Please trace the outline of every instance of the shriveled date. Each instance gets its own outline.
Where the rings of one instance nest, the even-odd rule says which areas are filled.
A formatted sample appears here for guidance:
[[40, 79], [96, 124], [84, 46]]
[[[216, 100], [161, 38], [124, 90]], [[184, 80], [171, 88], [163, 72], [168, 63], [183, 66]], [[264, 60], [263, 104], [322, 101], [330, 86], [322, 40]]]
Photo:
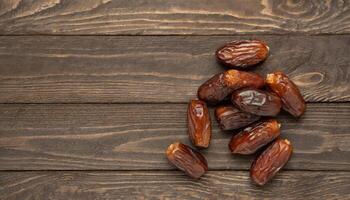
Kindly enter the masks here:
[[280, 135], [280, 124], [274, 119], [269, 119], [271, 120], [266, 120], [262, 122], [256, 123], [246, 128], [241, 132], [237, 135], [233, 136], [229, 144], [229, 148], [232, 153], [237, 154], [241, 154], [246, 155], [255, 153], [259, 149], [272, 141]]
[[188, 131], [189, 137], [193, 145], [197, 147], [206, 148], [208, 147], [210, 142], [211, 136], [211, 124], [210, 117], [207, 106], [205, 102], [200, 100], [191, 100], [188, 106], [187, 114], [188, 124]]
[[208, 169], [207, 161], [206, 161], [205, 157], [195, 150], [184, 144], [180, 143], [172, 143], [168, 148], [166, 152], [167, 157], [169, 161], [179, 169], [183, 171], [189, 176], [196, 179], [200, 178]]
[[292, 146], [288, 140], [284, 139], [278, 139], [273, 143], [253, 162], [250, 170], [250, 174], [252, 181], [261, 186], [265, 184], [270, 180], [271, 180], [276, 173], [288, 162], [292, 154]]
[[215, 116], [220, 128], [223, 130], [231, 130], [241, 128], [246, 126], [260, 119], [260, 116], [255, 115], [240, 110], [231, 105], [226, 105], [224, 106], [220, 106], [215, 109]]
[[233, 70], [230, 70], [217, 74], [200, 86], [198, 90], [198, 98], [207, 102], [213, 104], [217, 103], [223, 100], [230, 94], [235, 90], [246, 87], [259, 88], [263, 87], [264, 83], [264, 79], [260, 75], [253, 73], [243, 71]]
[[242, 89], [234, 92], [232, 95], [231, 100], [233, 104], [234, 104], [240, 109], [246, 112], [248, 112], [256, 115], [265, 116], [275, 116], [280, 112], [281, 106], [281, 99], [276, 95], [272, 93], [256, 89], [250, 88], [245, 88], [247, 89]]
[[264, 41], [257, 40], [242, 40], [238, 41], [234, 41], [230, 42], [219, 48], [216, 52], [216, 57], [219, 63], [223, 63], [222, 64], [232, 68], [245, 69], [249, 67], [257, 64], [265, 60], [269, 53], [269, 48]]
[[282, 102], [283, 109], [285, 110], [294, 116], [297, 117], [301, 116], [305, 111], [306, 107], [305, 101], [300, 92], [297, 86], [282, 72], [273, 72], [275, 73], [268, 74], [266, 80], [266, 82], [270, 89], [273, 91], [281, 98]]

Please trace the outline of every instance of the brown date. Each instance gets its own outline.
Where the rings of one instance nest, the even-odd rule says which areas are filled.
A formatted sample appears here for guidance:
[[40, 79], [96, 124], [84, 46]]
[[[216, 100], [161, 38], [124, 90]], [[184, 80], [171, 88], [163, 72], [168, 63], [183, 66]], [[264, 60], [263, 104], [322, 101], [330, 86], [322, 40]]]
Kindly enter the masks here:
[[191, 100], [188, 106], [187, 114], [188, 126], [188, 131], [189, 137], [193, 145], [197, 147], [206, 148], [208, 147], [210, 142], [211, 136], [211, 124], [210, 117], [207, 106], [205, 102], [200, 100]]
[[246, 88], [234, 92], [231, 97], [231, 99], [232, 103], [236, 105], [238, 108], [246, 112], [248, 112], [256, 115], [265, 116], [275, 116], [280, 112], [281, 106], [281, 99], [276, 95], [272, 93], [256, 89], [250, 88]]
[[266, 80], [266, 82], [270, 89], [274, 92], [281, 98], [282, 102], [282, 106], [284, 110], [285, 110], [294, 116], [297, 117], [301, 116], [305, 111], [306, 107], [305, 101], [300, 92], [297, 86], [282, 72], [273, 72], [275, 73], [268, 74]]
[[223, 100], [231, 93], [232, 93], [232, 89], [228, 87], [225, 85], [224, 76], [224, 72], [217, 74], [211, 78], [199, 87], [198, 90], [197, 94], [198, 98], [205, 101], [210, 104], [215, 104]]
[[215, 116], [221, 130], [231, 130], [241, 128], [246, 126], [260, 119], [260, 116], [254, 115], [240, 110], [231, 105], [228, 105], [224, 106], [220, 106], [215, 109]]
[[272, 141], [280, 135], [280, 124], [275, 119], [271, 119], [262, 122], [256, 123], [246, 128], [237, 135], [233, 136], [229, 144], [229, 148], [232, 153], [236, 154], [240, 154], [247, 155], [255, 153], [259, 149]]
[[269, 48], [265, 42], [258, 40], [241, 40], [239, 41], [234, 41], [230, 42], [219, 48], [216, 52], [216, 57], [218, 62], [229, 67], [239, 69], [246, 69], [251, 66], [255, 65], [265, 60], [269, 53]]
[[229, 70], [224, 72], [217, 74], [211, 78], [199, 87], [198, 92], [198, 98], [207, 102], [211, 104], [215, 104], [223, 100], [230, 94], [235, 90], [245, 87], [259, 88], [263, 87], [264, 83], [263, 79], [260, 75], [253, 73], [243, 71], [233, 70]]
[[207, 161], [206, 160], [204, 156], [195, 150], [184, 144], [180, 143], [177, 142], [170, 145], [167, 150], [166, 153], [168, 160], [179, 169], [183, 171], [189, 176], [196, 179], [200, 178], [208, 169]]
[[278, 139], [270, 145], [252, 164], [250, 171], [250, 176], [253, 182], [261, 186], [265, 184], [270, 180], [271, 180], [276, 173], [288, 162], [292, 154], [292, 146], [288, 140], [284, 139]]

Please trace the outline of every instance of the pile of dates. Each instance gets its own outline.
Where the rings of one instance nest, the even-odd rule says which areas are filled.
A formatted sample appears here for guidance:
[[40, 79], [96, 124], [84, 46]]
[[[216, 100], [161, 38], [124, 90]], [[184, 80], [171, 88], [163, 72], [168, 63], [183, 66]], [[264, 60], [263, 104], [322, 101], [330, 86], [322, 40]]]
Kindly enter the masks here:
[[[306, 107], [305, 102], [297, 86], [282, 72], [278, 71], [267, 74], [266, 79], [258, 74], [246, 71], [249, 68], [262, 62], [268, 57], [269, 49], [265, 42], [257, 40], [242, 40], [228, 43], [216, 51], [216, 57], [219, 63], [223, 64], [231, 69], [215, 75], [200, 86], [198, 90], [198, 100], [190, 100], [187, 112], [189, 139], [194, 146], [199, 149], [208, 148], [211, 140], [212, 130], [210, 116], [207, 105], [216, 106], [215, 111], [215, 116], [221, 130], [241, 130], [239, 133], [233, 136], [228, 145], [229, 149], [232, 154], [248, 155], [253, 154], [259, 150], [263, 149], [262, 153], [256, 157], [251, 166], [250, 173], [251, 180], [258, 185], [264, 185], [287, 163], [291, 156], [292, 152], [292, 146], [289, 140], [280, 138], [280, 129], [281, 125], [274, 117], [283, 109], [295, 117], [300, 117], [304, 112]], [[208, 165], [204, 156], [198, 151], [184, 144], [178, 142], [170, 145], [166, 152], [168, 160], [179, 169], [183, 171], [189, 176], [196, 179], [200, 178], [208, 169]], [[221, 103], [231, 101], [225, 105]]]

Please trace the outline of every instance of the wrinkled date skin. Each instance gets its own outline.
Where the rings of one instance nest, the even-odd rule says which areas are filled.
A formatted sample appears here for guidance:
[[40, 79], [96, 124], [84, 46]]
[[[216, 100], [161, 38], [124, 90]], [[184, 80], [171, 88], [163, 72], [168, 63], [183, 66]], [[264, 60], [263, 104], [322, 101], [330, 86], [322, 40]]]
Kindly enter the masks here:
[[257, 158], [252, 164], [250, 171], [250, 175], [253, 182], [260, 186], [265, 185], [268, 181], [272, 179], [275, 174], [288, 162], [292, 154], [292, 147], [289, 141], [285, 139], [278, 139], [273, 143], [259, 156]]
[[188, 131], [189, 137], [193, 145], [197, 147], [203, 148], [207, 148], [209, 145], [211, 137], [212, 132], [211, 131], [211, 124], [210, 117], [207, 106], [205, 102], [200, 100], [191, 100], [188, 106], [187, 114], [188, 124]]
[[291, 114], [295, 117], [299, 117], [300, 116], [305, 112], [306, 106], [305, 101], [300, 92], [297, 86], [282, 72], [273, 72], [275, 73], [268, 74], [266, 80], [266, 82], [270, 89], [274, 92], [281, 98], [282, 102], [283, 109], [290, 113]]
[[217, 74], [200, 86], [198, 90], [198, 98], [207, 102], [211, 104], [215, 104], [223, 100], [230, 94], [235, 90], [246, 87], [256, 88], [260, 88], [264, 86], [264, 79], [260, 75], [253, 73], [243, 71], [233, 70], [230, 70]]
[[229, 148], [232, 153], [236, 154], [240, 154], [247, 155], [255, 153], [259, 149], [272, 141], [280, 135], [280, 124], [275, 119], [272, 119], [254, 124], [246, 128], [241, 132], [237, 135], [233, 136], [229, 144]]
[[248, 112], [256, 115], [265, 116], [275, 116], [280, 112], [281, 106], [281, 99], [276, 95], [272, 93], [256, 89], [248, 88], [244, 89], [242, 89], [234, 92], [231, 97], [231, 100], [233, 104], [234, 104], [240, 109], [246, 112]]
[[215, 109], [215, 116], [221, 130], [229, 130], [238, 129], [246, 126], [260, 119], [260, 116], [254, 115], [240, 110], [231, 105], [228, 105], [224, 106], [220, 106]]
[[166, 152], [167, 157], [169, 161], [179, 169], [183, 171], [189, 176], [196, 179], [200, 178], [207, 170], [208, 172], [208, 167], [207, 162], [204, 156], [195, 150], [184, 144], [180, 143], [172, 143], [168, 148]]
[[199, 87], [197, 94], [198, 98], [205, 101], [210, 104], [215, 104], [223, 100], [231, 93], [232, 93], [232, 89], [231, 89], [225, 85], [224, 76], [224, 72], [215, 75]]
[[242, 40], [240, 41], [235, 41], [228, 43], [221, 47], [216, 51], [216, 58], [218, 62], [224, 65], [232, 68], [241, 69], [246, 69], [263, 61], [268, 57], [269, 52], [269, 48], [265, 42], [257, 40]]

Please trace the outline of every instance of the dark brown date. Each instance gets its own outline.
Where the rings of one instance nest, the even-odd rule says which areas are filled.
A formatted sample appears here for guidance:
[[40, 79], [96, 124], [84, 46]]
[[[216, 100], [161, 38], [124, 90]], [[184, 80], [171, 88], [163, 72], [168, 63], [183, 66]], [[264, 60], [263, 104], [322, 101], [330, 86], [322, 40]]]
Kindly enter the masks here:
[[274, 92], [281, 98], [282, 102], [282, 106], [284, 110], [285, 110], [294, 116], [297, 117], [301, 116], [305, 111], [306, 107], [305, 101], [300, 92], [297, 86], [282, 72], [273, 72], [275, 73], [268, 74], [266, 80], [266, 82], [270, 89]]
[[231, 69], [233, 70], [229, 70], [224, 73], [224, 80], [225, 85], [233, 90], [235, 90], [246, 87], [254, 88], [258, 88], [256, 89], [263, 87], [265, 83], [264, 82], [263, 77], [262, 77], [258, 74], [250, 72], [241, 71]]
[[234, 41], [230, 42], [219, 48], [216, 52], [216, 57], [219, 63], [232, 68], [245, 69], [249, 67], [257, 64], [265, 60], [269, 53], [269, 48], [265, 42], [257, 40], [243, 40], [239, 41]]
[[235, 90], [246, 87], [261, 88], [264, 84], [264, 80], [260, 75], [253, 73], [243, 71], [233, 70], [228, 70], [228, 71], [217, 74], [200, 86], [198, 90], [198, 98], [207, 102], [211, 104], [215, 104], [223, 100], [230, 94]]
[[187, 114], [188, 124], [188, 131], [189, 137], [193, 145], [197, 147], [203, 148], [207, 148], [209, 145], [211, 137], [211, 124], [210, 117], [207, 106], [205, 102], [200, 100], [191, 100], [188, 106]]
[[241, 132], [237, 135], [233, 136], [229, 144], [229, 148], [232, 153], [236, 154], [240, 154], [247, 155], [255, 153], [259, 149], [272, 141], [280, 135], [280, 124], [275, 119], [272, 119], [254, 124], [246, 128]]
[[228, 105], [224, 106], [220, 106], [215, 109], [215, 116], [221, 130], [231, 130], [241, 128], [246, 126], [260, 119], [260, 116], [254, 115], [240, 110], [231, 105]]
[[217, 74], [211, 78], [199, 87], [197, 94], [199, 99], [203, 100], [210, 104], [215, 104], [223, 100], [231, 93], [232, 93], [232, 89], [228, 87], [225, 85], [224, 76], [224, 72]]
[[259, 156], [257, 158], [252, 164], [250, 171], [250, 176], [253, 182], [260, 186], [265, 185], [268, 181], [272, 179], [275, 174], [288, 162], [292, 154], [292, 146], [288, 140], [284, 139], [278, 139], [273, 143]]
[[246, 88], [234, 92], [231, 97], [231, 99], [232, 103], [236, 105], [238, 108], [246, 112], [248, 112], [256, 115], [265, 116], [275, 116], [280, 112], [281, 106], [281, 99], [276, 95], [272, 93], [256, 89], [250, 88]]
[[179, 169], [183, 171], [189, 176], [196, 179], [200, 178], [208, 169], [207, 161], [206, 161], [205, 157], [200, 154], [200, 153], [186, 145], [181, 143], [172, 143], [168, 148], [166, 152], [167, 157], [169, 161]]

